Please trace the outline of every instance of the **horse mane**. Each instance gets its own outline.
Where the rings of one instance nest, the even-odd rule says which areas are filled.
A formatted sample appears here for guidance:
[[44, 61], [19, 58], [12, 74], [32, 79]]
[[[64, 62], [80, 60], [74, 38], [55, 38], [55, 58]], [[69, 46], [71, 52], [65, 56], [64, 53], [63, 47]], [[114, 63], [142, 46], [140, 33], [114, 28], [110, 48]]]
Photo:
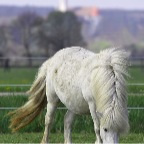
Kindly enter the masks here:
[[118, 132], [119, 133], [123, 133], [128, 132], [129, 128], [128, 116], [127, 105], [127, 92], [126, 81], [125, 79], [128, 74], [127, 70], [128, 64], [128, 60], [129, 54], [124, 49], [118, 48], [112, 48], [100, 52], [97, 56], [98, 57], [96, 67], [93, 69], [92, 74], [92, 86], [94, 97], [96, 102], [96, 106], [97, 112], [101, 114], [100, 119], [100, 126], [111, 129]]

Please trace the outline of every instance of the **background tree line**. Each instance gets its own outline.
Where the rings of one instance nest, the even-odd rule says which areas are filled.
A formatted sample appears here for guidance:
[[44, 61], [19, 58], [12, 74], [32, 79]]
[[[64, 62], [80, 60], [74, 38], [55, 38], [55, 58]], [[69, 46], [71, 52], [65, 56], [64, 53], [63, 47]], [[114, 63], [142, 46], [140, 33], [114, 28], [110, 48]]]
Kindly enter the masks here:
[[57, 51], [65, 47], [74, 46], [82, 46], [86, 44], [83, 39], [82, 35], [81, 34], [81, 24], [79, 20], [76, 16], [76, 15], [71, 12], [67, 12], [63, 13], [58, 11], [54, 11], [49, 14], [46, 18], [41, 17], [35, 13], [29, 12], [24, 13], [20, 15], [13, 21], [8, 25], [1, 25], [0, 28], [0, 57], [21, 56], [25, 56], [29, 58], [28, 61], [29, 66], [31, 66], [32, 64], [31, 56], [44, 56], [49, 57], [55, 53]]

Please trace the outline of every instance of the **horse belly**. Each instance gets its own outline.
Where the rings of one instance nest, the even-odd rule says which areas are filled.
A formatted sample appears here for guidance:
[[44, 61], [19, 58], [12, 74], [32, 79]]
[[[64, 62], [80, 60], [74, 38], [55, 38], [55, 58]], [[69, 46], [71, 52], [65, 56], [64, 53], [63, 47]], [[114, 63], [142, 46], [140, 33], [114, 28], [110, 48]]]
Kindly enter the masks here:
[[77, 114], [82, 114], [87, 113], [89, 112], [89, 108], [87, 103], [83, 97], [83, 96], [80, 91], [79, 93], [78, 91], [76, 92], [72, 91], [67, 93], [65, 92], [57, 91], [57, 95], [62, 103], [66, 106], [67, 109]]
[[81, 86], [79, 82], [78, 77], [72, 74], [70, 76], [66, 70], [65, 71], [61, 71], [63, 72], [61, 73], [55, 77], [54, 84], [55, 91], [60, 100], [67, 108], [68, 109], [77, 114], [88, 113], [89, 110], [88, 105], [84, 98], [81, 90]]

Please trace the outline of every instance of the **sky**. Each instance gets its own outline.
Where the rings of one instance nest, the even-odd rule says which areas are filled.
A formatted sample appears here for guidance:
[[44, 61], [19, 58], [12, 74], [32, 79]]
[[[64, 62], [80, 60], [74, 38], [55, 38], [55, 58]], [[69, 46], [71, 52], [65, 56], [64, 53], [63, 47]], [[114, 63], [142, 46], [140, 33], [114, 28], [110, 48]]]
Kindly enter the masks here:
[[[67, 0], [69, 1], [68, 4], [69, 7], [86, 6], [95, 6], [99, 8], [109, 8], [120, 9], [133, 10], [137, 9], [140, 10], [144, 10], [144, 0]], [[58, 0], [0, 0], [0, 5], [8, 5], [25, 6], [49, 6], [58, 7]]]

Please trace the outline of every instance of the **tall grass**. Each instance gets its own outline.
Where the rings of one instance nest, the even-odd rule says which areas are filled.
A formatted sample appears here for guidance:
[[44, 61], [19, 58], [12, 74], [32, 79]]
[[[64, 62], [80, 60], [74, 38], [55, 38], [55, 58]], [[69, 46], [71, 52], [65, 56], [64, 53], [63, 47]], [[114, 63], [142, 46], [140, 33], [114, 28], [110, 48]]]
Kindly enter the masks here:
[[[39, 143], [41, 141], [43, 134], [44, 133], [17, 133], [13, 134], [1, 134], [0, 137], [0, 143]], [[94, 143], [96, 137], [94, 133], [72, 133], [72, 139], [73, 143]], [[139, 134], [131, 133], [125, 137], [121, 137], [120, 139], [120, 143], [144, 143], [144, 137], [142, 133]], [[51, 133], [50, 136], [50, 143], [63, 143], [64, 141], [64, 137], [63, 133]]]
[[[93, 127], [93, 123], [92, 119], [90, 115], [78, 115], [75, 120], [73, 126], [73, 130], [74, 132], [83, 133], [87, 132], [89, 133], [94, 132]], [[143, 117], [144, 119], [144, 114], [143, 110], [129, 110], [129, 118], [131, 130], [131, 132], [138, 133], [142, 133], [144, 128], [144, 124]], [[0, 97], [0, 103], [1, 107], [18, 107], [22, 105], [27, 101], [27, 97], [25, 96], [8, 96], [6, 97]], [[34, 121], [23, 129], [22, 128], [21, 132], [40, 132], [44, 130], [44, 118], [46, 111], [47, 110], [44, 110], [41, 115], [37, 117]], [[52, 132], [63, 132], [64, 122], [64, 116], [66, 112], [66, 110], [61, 110], [57, 109], [52, 128]], [[5, 116], [10, 110], [0, 110], [0, 124], [1, 122], [0, 128], [0, 132], [3, 133], [8, 133], [11, 131], [8, 129], [9, 121], [9, 117]], [[130, 96], [129, 99], [128, 106], [131, 107], [139, 107], [144, 105], [144, 97], [142, 96], [137, 97], [135, 96]], [[64, 107], [60, 102], [59, 107]]]
[[[13, 68], [9, 71], [4, 71], [1, 67], [0, 69], [0, 84], [30, 84], [32, 83], [34, 79], [36, 74], [37, 74], [38, 68]], [[130, 67], [129, 69], [129, 73], [131, 76], [132, 77], [128, 79], [128, 83], [144, 83], [144, 78], [143, 74], [144, 72], [144, 68], [136, 67]]]
[[131, 77], [128, 79], [128, 83], [144, 83], [144, 67], [130, 67], [129, 69], [129, 73]]
[[11, 68], [10, 71], [4, 71], [1, 67], [0, 69], [0, 84], [31, 84], [33, 81], [38, 70], [38, 68]]
[[[8, 72], [4, 72], [4, 70], [0, 68], [0, 84], [30, 84], [33, 82], [35, 75], [37, 72], [37, 68], [28, 69], [26, 68], [22, 68], [18, 69], [14, 68], [15, 69], [12, 69]], [[144, 110], [129, 110], [129, 117], [131, 129], [131, 132], [138, 133], [142, 133], [144, 128]], [[83, 133], [87, 132], [89, 133], [94, 132], [93, 127], [93, 123], [91, 118], [89, 114], [84, 116], [80, 115], [81, 116], [77, 116], [73, 125], [73, 131], [76, 132]], [[0, 97], [0, 107], [18, 107], [22, 105], [27, 101], [27, 97], [25, 96], [9, 96], [5, 97]], [[46, 109], [36, 120], [29, 125], [20, 131], [23, 132], [39, 132], [43, 131], [44, 127], [44, 118], [46, 111]], [[64, 115], [66, 112], [66, 110], [57, 110], [54, 121], [52, 129], [52, 132], [63, 132], [63, 128], [64, 124], [63, 123], [64, 119]], [[128, 83], [142, 82], [144, 83], [143, 69], [139, 68], [130, 68], [129, 72], [132, 78], [128, 79]], [[5, 115], [11, 110], [0, 110], [0, 133], [10, 133], [10, 131], [8, 128], [9, 122], [9, 118]], [[139, 97], [134, 96], [130, 96], [129, 99], [128, 106], [131, 107], [144, 107], [144, 96], [137, 96]], [[4, 87], [0, 87], [0, 92], [11, 92], [16, 91], [14, 92], [26, 91], [30, 88], [28, 87], [11, 87], [8, 86]], [[134, 93], [138, 92], [139, 93], [143, 93], [144, 91], [144, 86], [129, 86], [129, 89], [128, 87], [130, 93]], [[60, 106], [64, 106], [61, 103]]]

